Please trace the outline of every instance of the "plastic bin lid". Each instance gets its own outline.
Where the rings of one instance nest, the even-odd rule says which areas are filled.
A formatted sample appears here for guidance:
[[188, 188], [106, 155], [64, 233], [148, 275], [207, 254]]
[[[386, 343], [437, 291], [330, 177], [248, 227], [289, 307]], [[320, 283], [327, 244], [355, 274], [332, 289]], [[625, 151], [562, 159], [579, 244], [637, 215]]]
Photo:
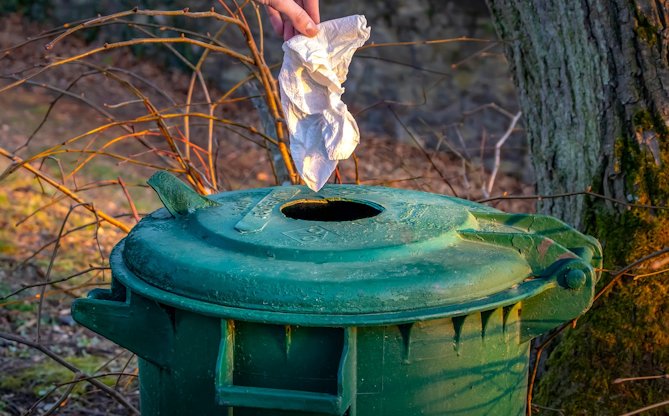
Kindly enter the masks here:
[[[122, 266], [117, 255], [112, 258], [112, 267], [138, 278], [151, 287], [178, 297], [180, 305], [188, 307], [189, 302], [207, 303], [244, 311], [264, 311], [268, 313], [319, 316], [338, 315], [419, 314], [423, 311], [474, 304], [484, 307], [499, 300], [499, 294], [519, 296], [518, 284], [541, 275], [560, 259], [580, 259], [576, 254], [542, 234], [522, 225], [536, 222], [533, 216], [512, 216], [482, 205], [451, 197], [415, 191], [356, 185], [328, 185], [316, 194], [304, 186], [293, 186], [245, 190], [200, 197], [171, 175], [163, 174], [149, 180], [166, 206], [143, 219], [129, 234], [122, 245]], [[597, 242], [566, 227], [551, 237], [566, 238], [579, 247], [591, 245], [598, 249]]]

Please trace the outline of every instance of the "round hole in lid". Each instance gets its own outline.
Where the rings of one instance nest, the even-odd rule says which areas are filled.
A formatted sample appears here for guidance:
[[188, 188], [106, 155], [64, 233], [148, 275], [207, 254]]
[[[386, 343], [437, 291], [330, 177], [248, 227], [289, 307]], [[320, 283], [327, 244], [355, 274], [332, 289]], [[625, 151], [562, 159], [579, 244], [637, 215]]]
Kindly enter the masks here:
[[281, 207], [281, 211], [286, 217], [299, 220], [330, 222], [352, 221], [376, 216], [382, 212], [383, 208], [375, 204], [367, 202], [361, 202], [349, 200], [333, 199], [305, 199], [290, 202]]

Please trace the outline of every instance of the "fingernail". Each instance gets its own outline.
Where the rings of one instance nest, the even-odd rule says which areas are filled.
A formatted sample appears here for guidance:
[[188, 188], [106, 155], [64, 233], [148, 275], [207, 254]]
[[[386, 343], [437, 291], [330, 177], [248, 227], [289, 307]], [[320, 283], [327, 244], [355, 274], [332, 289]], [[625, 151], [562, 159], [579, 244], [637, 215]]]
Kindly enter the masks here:
[[307, 35], [311, 37], [315, 36], [318, 32], [318, 30], [313, 22], [308, 22], [305, 29]]

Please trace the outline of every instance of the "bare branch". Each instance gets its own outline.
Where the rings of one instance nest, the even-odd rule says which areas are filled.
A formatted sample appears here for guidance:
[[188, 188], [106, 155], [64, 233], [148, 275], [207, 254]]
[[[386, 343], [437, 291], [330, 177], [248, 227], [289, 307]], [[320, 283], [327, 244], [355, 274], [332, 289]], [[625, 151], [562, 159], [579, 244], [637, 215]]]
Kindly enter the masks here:
[[661, 374], [663, 375], [643, 376], [636, 377], [622, 378], [618, 378], [613, 381], [614, 384], [618, 384], [626, 382], [635, 381], [649, 380], [662, 379], [669, 379], [669, 374]]
[[116, 400], [125, 407], [133, 414], [138, 415], [140, 414], [139, 410], [129, 402], [118, 392], [96, 379], [86, 374], [76, 367], [65, 360], [45, 346], [30, 341], [22, 337], [7, 333], [0, 332], [0, 338], [25, 345], [41, 352], [47, 356], [72, 372], [76, 375], [84, 375], [85, 381], [95, 386]]
[[[107, 270], [111, 270], [110, 267], [104, 266], [93, 266], [86, 269], [70, 275], [66, 277], [60, 279], [25, 285], [18, 289], [1, 298], [0, 297], [0, 301], [3, 301], [20, 293], [31, 288], [44, 286], [62, 282], [70, 280], [74, 278], [94, 271]], [[63, 234], [55, 241], [59, 241], [65, 234]]]
[[247, 56], [238, 53], [230, 49], [223, 47], [184, 37], [177, 38], [138, 38], [127, 41], [106, 44], [102, 46], [74, 56], [62, 59], [47, 65], [29, 75], [1, 88], [0, 93], [7, 91], [21, 85], [27, 81], [48, 70], [65, 64], [81, 60], [84, 58], [109, 50], [142, 44], [186, 43], [198, 46], [228, 55], [242, 62], [249, 64], [254, 64], [253, 60]]
[[639, 414], [645, 412], [649, 410], [655, 409], [666, 406], [669, 406], [669, 400], [668, 400], [661, 402], [638, 409], [631, 412], [626, 413], [620, 416], [631, 416]]
[[485, 43], [492, 42], [499, 43], [495, 40], [474, 38], [464, 36], [460, 37], [447, 39], [425, 40], [413, 41], [378, 43], [371, 43], [363, 46], [358, 49], [358, 51], [373, 48], [393, 47], [402, 46], [417, 46], [432, 45], [462, 42]]
[[495, 150], [494, 167], [489, 179], [487, 186], [485, 189], [485, 197], [489, 196], [492, 191], [498, 171], [500, 163], [501, 148], [511, 135], [513, 133], [514, 129], [522, 114], [521, 112], [517, 112], [513, 117], [507, 129], [500, 139], [497, 142], [495, 146]]
[[121, 222], [96, 208], [91, 204], [87, 203], [75, 193], [65, 186], [60, 184], [46, 173], [42, 172], [35, 168], [30, 164], [25, 162], [17, 156], [0, 147], [0, 155], [12, 160], [15, 164], [19, 164], [24, 168], [49, 184], [73, 200], [80, 204], [93, 213], [126, 233], [130, 231], [129, 227]]
[[222, 15], [213, 11], [199, 12], [191, 12], [187, 9], [167, 11], [151, 10], [141, 10], [135, 7], [134, 9], [92, 19], [84, 22], [69, 29], [44, 46], [48, 50], [53, 48], [59, 41], [75, 32], [98, 24], [128, 16], [136, 15], [157, 16], [183, 16], [193, 18], [213, 18], [228, 23], [239, 25], [243, 24], [237, 19]]
[[667, 206], [661, 206], [641, 204], [631, 203], [589, 191], [578, 191], [572, 192], [549, 195], [515, 195], [499, 196], [477, 200], [478, 203], [484, 203], [502, 200], [520, 200], [535, 199], [539, 201], [546, 199], [550, 199], [570, 197], [574, 196], [585, 195], [606, 200], [618, 204], [632, 208], [638, 208], [662, 210], [669, 209]]
[[402, 121], [397, 114], [392, 108], [391, 106], [387, 106], [388, 109], [401, 126], [402, 125], [405, 130], [428, 161], [433, 168], [439, 175], [444, 182], [449, 188], [454, 196], [458, 197], [457, 193], [446, 177], [444, 173], [438, 168], [432, 158], [429, 154], [424, 148], [418, 139], [408, 128]]
[[140, 221], [140, 218], [133, 200], [124, 182], [121, 177], [122, 176], [118, 176], [118, 182], [122, 189], [131, 209], [134, 218], [137, 223]]

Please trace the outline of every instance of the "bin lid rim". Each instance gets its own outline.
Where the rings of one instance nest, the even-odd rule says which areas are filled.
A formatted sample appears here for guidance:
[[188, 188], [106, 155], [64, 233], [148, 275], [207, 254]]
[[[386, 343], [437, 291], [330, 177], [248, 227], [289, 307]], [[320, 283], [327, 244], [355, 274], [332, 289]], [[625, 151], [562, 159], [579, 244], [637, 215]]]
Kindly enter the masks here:
[[[486, 206], [456, 198], [416, 191], [357, 185], [331, 185], [316, 193], [303, 186], [274, 187], [223, 193], [209, 197], [212, 203], [182, 215], [159, 210], [142, 220], [126, 237], [121, 255], [111, 268], [126, 267], [132, 274], [152, 286], [182, 297], [185, 303], [197, 300], [231, 308], [311, 315], [339, 315], [401, 313], [453, 306], [486, 299], [501, 292], [506, 292], [526, 279], [543, 274], [554, 261], [578, 256], [545, 236], [514, 226], [519, 219]], [[566, 239], [582, 235], [556, 220], [549, 223], [555, 236]], [[534, 216], [524, 216], [520, 220], [534, 224]]]
[[132, 293], [136, 294], [169, 306], [207, 316], [224, 319], [241, 320], [268, 324], [328, 327], [397, 325], [444, 318], [451, 318], [469, 315], [512, 305], [540, 294], [554, 287], [558, 283], [551, 279], [537, 279], [524, 283], [522, 288], [516, 285], [492, 295], [462, 303], [410, 310], [370, 313], [343, 314], [290, 312], [243, 308], [220, 305], [195, 298], [189, 298], [152, 285], [136, 275], [125, 266], [122, 260], [122, 252], [125, 241], [121, 241], [113, 250], [110, 259], [116, 265], [113, 269], [115, 279]]
[[473, 211], [493, 213], [497, 210], [460, 199], [422, 192], [369, 186], [331, 185], [316, 193], [303, 186], [276, 187], [217, 194], [208, 198], [216, 203], [174, 217], [158, 211], [141, 221], [126, 238], [123, 260], [132, 272], [152, 285], [191, 299], [197, 299], [232, 307], [290, 312], [343, 314], [387, 312], [426, 308], [456, 303], [487, 296], [510, 287], [532, 274], [531, 268], [521, 253], [511, 247], [478, 243], [460, 238], [461, 230], [476, 230], [480, 228]]

